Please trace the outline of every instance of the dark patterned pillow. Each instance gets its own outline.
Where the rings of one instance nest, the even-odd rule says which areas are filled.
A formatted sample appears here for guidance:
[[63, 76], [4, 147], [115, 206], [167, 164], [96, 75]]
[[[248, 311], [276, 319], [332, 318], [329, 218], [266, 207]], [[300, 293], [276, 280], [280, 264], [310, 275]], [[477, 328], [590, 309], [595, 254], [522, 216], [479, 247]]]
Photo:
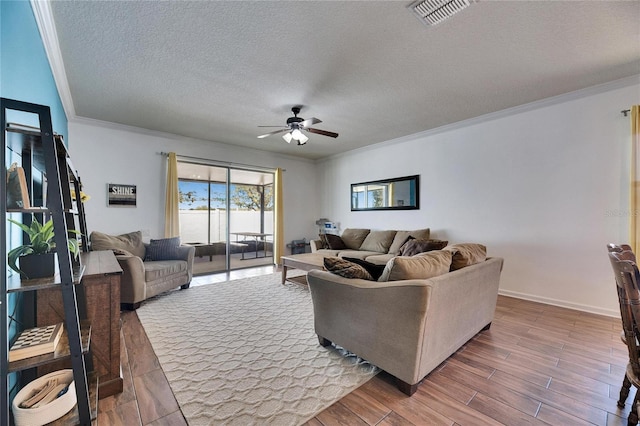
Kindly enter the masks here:
[[324, 249], [328, 249], [329, 247], [327, 241], [326, 234], [319, 234], [320, 247], [317, 248]]
[[402, 256], [413, 256], [420, 253], [436, 250], [441, 250], [448, 245], [448, 241], [438, 240], [434, 240], [410, 239], [401, 247], [399, 255]]
[[338, 257], [326, 257], [324, 260], [324, 266], [326, 270], [333, 273], [346, 278], [358, 278], [373, 281], [374, 280], [370, 273], [363, 267], [357, 264]]
[[365, 268], [365, 269], [372, 277], [376, 282], [382, 274], [385, 268], [386, 264], [380, 265], [369, 262], [365, 260], [359, 259], [357, 258], [343, 257], [343, 259], [357, 264]]
[[333, 234], [325, 234], [326, 239], [327, 243], [329, 249], [336, 250], [342, 250], [347, 249], [347, 247], [341, 237], [337, 235]]
[[180, 237], [174, 237], [172, 238], [156, 239], [158, 240], [151, 239], [150, 243], [146, 251], [145, 260], [148, 261], [174, 260], [178, 258], [178, 248], [180, 244]]

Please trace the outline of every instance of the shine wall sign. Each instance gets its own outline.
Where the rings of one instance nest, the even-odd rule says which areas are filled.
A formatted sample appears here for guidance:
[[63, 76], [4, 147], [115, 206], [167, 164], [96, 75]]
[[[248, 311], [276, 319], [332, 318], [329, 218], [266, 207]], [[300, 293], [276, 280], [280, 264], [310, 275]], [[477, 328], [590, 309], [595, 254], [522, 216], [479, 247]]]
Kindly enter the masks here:
[[136, 196], [137, 194], [136, 185], [116, 184], [108, 183], [108, 206], [113, 206], [136, 207]]

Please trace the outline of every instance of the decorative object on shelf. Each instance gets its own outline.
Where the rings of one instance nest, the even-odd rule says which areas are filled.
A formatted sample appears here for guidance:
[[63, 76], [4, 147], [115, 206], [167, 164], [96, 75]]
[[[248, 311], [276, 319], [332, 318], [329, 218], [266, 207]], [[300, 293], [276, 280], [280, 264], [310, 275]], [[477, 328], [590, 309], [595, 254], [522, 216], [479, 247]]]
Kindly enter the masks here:
[[30, 203], [27, 183], [25, 173], [23, 168], [18, 166], [17, 163], [13, 163], [7, 171], [6, 182], [7, 209], [23, 209], [30, 208]]
[[[6, 219], [21, 228], [29, 237], [30, 243], [18, 246], [8, 252], [8, 264], [11, 269], [21, 274], [21, 276], [28, 279], [41, 278], [54, 275], [55, 265], [55, 247], [53, 221], [49, 220], [43, 225], [34, 217], [30, 226], [24, 224], [11, 219]], [[77, 258], [79, 251], [78, 241], [73, 238], [68, 238], [69, 251]], [[69, 230], [69, 232], [80, 234], [75, 230]], [[19, 258], [20, 268], [15, 264]], [[28, 257], [39, 255], [36, 259]]]
[[[82, 191], [80, 191], [80, 199], [82, 203], [85, 203], [91, 199], [91, 196], [90, 196], [86, 194]], [[76, 197], [75, 190], [72, 188], [70, 191], [71, 197], [73, 201], [76, 201]]]
[[136, 185], [116, 184], [108, 184], [108, 206], [115, 206], [136, 207], [136, 200], [137, 194]]
[[[54, 371], [31, 382], [18, 392], [12, 403], [12, 408], [15, 424], [17, 426], [31, 426], [44, 425], [58, 419], [66, 414], [76, 405], [76, 398], [75, 383], [73, 379], [73, 374], [71, 369]], [[36, 397], [41, 397], [39, 401], [34, 403], [31, 408], [27, 408], [22, 405], [28, 402], [33, 402]], [[42, 391], [44, 391], [42, 395], [37, 395]]]
[[11, 362], [23, 359], [54, 352], [62, 334], [63, 326], [61, 323], [51, 325], [27, 329], [22, 331], [11, 347], [9, 353], [9, 361]]

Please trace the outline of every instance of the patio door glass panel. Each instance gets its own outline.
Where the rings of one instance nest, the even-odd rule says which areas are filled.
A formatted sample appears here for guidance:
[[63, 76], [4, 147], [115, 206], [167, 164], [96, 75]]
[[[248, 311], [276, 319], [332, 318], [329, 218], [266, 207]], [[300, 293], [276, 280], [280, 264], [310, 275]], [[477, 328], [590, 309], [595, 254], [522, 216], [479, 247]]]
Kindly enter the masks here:
[[228, 172], [227, 168], [198, 164], [179, 162], [178, 167], [179, 180], [178, 185], [180, 200], [179, 211], [181, 242], [196, 246], [196, 256], [194, 260], [194, 274], [200, 275], [209, 273], [222, 272], [228, 270], [227, 244], [228, 240], [227, 217], [227, 202]]
[[231, 250], [230, 263], [230, 269], [273, 264], [273, 232], [274, 228], [273, 205], [273, 190], [274, 174], [270, 172], [263, 172], [231, 168], [230, 173], [229, 198], [229, 238]]
[[196, 255], [194, 263], [194, 274], [199, 275], [256, 266], [273, 264], [273, 234], [274, 230], [273, 197], [274, 173], [178, 161], [180, 208], [180, 224], [181, 242], [196, 246]]

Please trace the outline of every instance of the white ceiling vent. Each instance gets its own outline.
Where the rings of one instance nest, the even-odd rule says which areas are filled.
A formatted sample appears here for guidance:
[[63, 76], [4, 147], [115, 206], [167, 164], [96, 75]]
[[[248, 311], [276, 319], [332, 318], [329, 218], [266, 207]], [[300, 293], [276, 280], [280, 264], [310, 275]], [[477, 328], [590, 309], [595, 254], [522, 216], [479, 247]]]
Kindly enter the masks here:
[[471, 2], [470, 0], [419, 0], [419, 1], [409, 6], [417, 17], [422, 21], [428, 25], [436, 25], [469, 6]]

